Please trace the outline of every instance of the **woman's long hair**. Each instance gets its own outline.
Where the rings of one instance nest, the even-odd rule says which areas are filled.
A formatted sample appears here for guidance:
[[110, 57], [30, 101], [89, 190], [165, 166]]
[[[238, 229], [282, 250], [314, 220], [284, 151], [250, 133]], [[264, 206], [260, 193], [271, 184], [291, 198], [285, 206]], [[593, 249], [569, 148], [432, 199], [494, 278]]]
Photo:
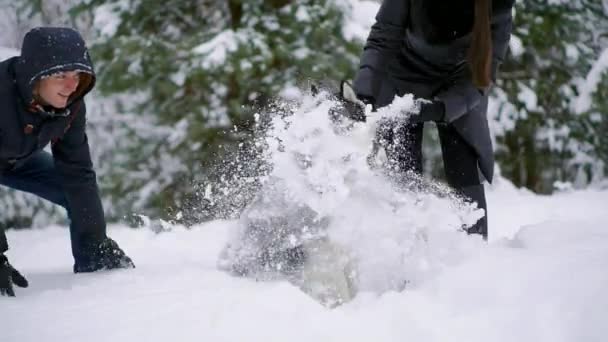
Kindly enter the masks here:
[[474, 16], [474, 20], [471, 43], [468, 53], [468, 60], [471, 70], [473, 83], [480, 88], [487, 88], [491, 83], [492, 46], [491, 25], [491, 0], [475, 0]]

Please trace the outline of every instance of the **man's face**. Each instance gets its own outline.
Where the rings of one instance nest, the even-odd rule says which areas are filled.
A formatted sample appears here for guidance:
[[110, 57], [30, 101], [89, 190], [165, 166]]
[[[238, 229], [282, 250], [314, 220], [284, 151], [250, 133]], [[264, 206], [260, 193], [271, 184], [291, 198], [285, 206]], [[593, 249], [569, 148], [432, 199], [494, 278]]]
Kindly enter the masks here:
[[68, 71], [51, 75], [40, 80], [38, 88], [38, 95], [48, 104], [59, 109], [66, 107], [69, 97], [75, 92], [78, 87], [80, 79], [80, 74], [76, 71]]

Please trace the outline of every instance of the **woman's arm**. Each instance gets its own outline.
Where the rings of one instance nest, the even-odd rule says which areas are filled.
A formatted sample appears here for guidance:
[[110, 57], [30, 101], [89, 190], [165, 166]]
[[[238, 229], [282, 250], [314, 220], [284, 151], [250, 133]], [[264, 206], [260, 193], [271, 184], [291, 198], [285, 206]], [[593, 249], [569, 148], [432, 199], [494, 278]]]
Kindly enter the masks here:
[[498, 68], [502, 62], [503, 62], [507, 52], [512, 31], [512, 11], [514, 0], [508, 0], [506, 1], [502, 1], [502, 5], [494, 9], [495, 13], [492, 18], [491, 26], [492, 34], [493, 53], [492, 58], [492, 79], [495, 83]]
[[383, 78], [382, 71], [387, 60], [398, 53], [401, 47], [403, 41], [408, 18], [409, 0], [384, 0], [376, 17], [376, 22], [372, 27], [360, 59], [360, 66], [354, 82], [354, 87], [358, 97], [374, 100]]

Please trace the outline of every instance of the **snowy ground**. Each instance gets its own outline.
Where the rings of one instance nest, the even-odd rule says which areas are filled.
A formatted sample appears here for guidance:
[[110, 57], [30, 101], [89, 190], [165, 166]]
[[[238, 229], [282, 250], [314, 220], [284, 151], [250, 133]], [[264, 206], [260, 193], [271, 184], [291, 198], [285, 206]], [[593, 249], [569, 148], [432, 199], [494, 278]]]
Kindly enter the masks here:
[[175, 228], [172, 232], [156, 234], [148, 230], [132, 230], [117, 226], [111, 227], [110, 234], [121, 243], [137, 263], [137, 269], [82, 275], [72, 275], [67, 230], [55, 227], [34, 231], [8, 231], [11, 247], [8, 256], [30, 281], [30, 289], [18, 289], [17, 298], [0, 298], [2, 342], [55, 341], [438, 341], [605, 341], [608, 334], [606, 319], [608, 315], [608, 211], [608, 190], [589, 190], [542, 197], [514, 189], [503, 180], [489, 193], [492, 239], [487, 246], [478, 243], [464, 244], [465, 256], [436, 271], [417, 287], [400, 292], [360, 293], [353, 301], [335, 309], [326, 309], [286, 281], [262, 282], [232, 277], [216, 269], [217, 258], [228, 237], [228, 229], [236, 222], [214, 222], [189, 230]]

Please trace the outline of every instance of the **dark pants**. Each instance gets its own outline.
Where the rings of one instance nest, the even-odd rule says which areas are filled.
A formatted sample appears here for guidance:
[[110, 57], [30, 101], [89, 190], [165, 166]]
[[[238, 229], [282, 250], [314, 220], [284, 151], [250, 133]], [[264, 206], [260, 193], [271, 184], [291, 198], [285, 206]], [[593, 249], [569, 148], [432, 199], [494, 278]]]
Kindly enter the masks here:
[[[467, 200], [477, 203], [478, 207], [484, 209], [486, 215], [466, 231], [470, 233], [480, 234], [487, 240], [487, 207], [484, 190], [478, 167], [478, 156], [474, 149], [463, 139], [453, 126], [444, 124], [437, 124], [442, 151], [445, 173], [448, 184]], [[388, 125], [380, 130], [380, 135], [388, 158], [392, 168], [399, 172], [415, 171], [422, 174], [422, 146], [423, 124], [393, 124]]]
[[[3, 172], [0, 176], [0, 184], [13, 189], [31, 193], [65, 208], [69, 218], [70, 212], [65, 195], [60, 180], [60, 176], [55, 168], [52, 156], [48, 152], [42, 151], [35, 154], [31, 157], [22, 165], [14, 170]], [[81, 258], [82, 250], [79, 241], [85, 240], [73, 225], [70, 225], [70, 234], [72, 246], [72, 252], [76, 261]]]

